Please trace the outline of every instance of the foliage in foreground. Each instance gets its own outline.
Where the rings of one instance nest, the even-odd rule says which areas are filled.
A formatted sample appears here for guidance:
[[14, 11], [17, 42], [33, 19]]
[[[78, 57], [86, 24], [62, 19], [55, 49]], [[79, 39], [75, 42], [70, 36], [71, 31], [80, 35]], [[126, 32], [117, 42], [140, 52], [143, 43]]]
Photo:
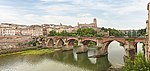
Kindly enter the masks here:
[[129, 58], [127, 60], [126, 58], [125, 64], [124, 71], [150, 71], [150, 62], [146, 60], [145, 56], [141, 53], [137, 54], [137, 55], [133, 61]]

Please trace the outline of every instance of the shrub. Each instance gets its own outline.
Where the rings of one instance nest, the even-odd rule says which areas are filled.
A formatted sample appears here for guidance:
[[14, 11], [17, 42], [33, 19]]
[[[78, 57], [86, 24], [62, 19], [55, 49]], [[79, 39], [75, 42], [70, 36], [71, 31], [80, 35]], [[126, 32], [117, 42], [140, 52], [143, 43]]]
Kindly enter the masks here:
[[146, 59], [142, 53], [139, 53], [139, 55], [138, 53], [133, 61], [129, 58], [128, 57], [125, 61], [125, 65], [123, 69], [125, 71], [150, 71], [150, 62], [146, 60]]

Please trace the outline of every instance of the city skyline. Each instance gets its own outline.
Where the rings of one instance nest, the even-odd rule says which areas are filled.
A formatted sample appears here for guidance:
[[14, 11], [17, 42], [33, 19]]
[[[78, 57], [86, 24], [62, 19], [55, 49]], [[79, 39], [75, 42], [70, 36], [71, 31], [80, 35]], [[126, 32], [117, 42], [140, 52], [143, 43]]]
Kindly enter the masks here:
[[88, 23], [92, 22], [93, 18], [97, 18], [98, 23], [98, 27], [103, 27], [121, 29], [141, 29], [146, 27], [146, 23], [147, 15], [146, 4], [147, 6], [148, 1], [140, 0], [127, 0], [129, 1], [123, 0], [122, 1], [118, 0], [114, 1], [110, 0], [93, 0], [95, 1], [89, 0], [85, 0], [87, 1], [81, 0], [35, 0], [1, 0], [0, 3], [0, 13], [1, 11], [0, 18], [0, 23], [10, 23], [26, 25], [32, 25], [39, 24], [37, 25], [44, 24], [58, 24], [63, 23], [61, 24], [68, 25], [77, 26], [77, 22], [82, 23]]

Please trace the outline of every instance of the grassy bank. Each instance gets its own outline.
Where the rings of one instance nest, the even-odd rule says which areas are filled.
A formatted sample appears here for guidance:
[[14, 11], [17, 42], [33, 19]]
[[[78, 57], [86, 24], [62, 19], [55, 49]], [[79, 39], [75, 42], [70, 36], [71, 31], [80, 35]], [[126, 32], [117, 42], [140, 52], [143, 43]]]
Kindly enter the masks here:
[[26, 55], [38, 55], [42, 54], [51, 53], [55, 51], [52, 49], [37, 49], [35, 50], [29, 50], [17, 52], [10, 53], [2, 54], [0, 56], [15, 55], [15, 54]]
[[42, 54], [51, 53], [55, 51], [52, 49], [41, 49], [39, 50], [30, 50], [24, 51], [20, 54], [23, 55], [37, 55]]

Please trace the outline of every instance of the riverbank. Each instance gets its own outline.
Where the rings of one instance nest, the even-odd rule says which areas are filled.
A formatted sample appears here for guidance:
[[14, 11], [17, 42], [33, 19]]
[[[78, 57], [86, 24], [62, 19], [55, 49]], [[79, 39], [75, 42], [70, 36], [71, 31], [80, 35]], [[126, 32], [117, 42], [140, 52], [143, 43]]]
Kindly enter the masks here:
[[17, 54], [24, 55], [37, 55], [51, 53], [57, 51], [53, 49], [44, 48], [40, 48], [40, 49], [35, 47], [32, 47], [28, 48], [15, 49], [1, 50], [0, 52], [0, 56], [4, 56]]

